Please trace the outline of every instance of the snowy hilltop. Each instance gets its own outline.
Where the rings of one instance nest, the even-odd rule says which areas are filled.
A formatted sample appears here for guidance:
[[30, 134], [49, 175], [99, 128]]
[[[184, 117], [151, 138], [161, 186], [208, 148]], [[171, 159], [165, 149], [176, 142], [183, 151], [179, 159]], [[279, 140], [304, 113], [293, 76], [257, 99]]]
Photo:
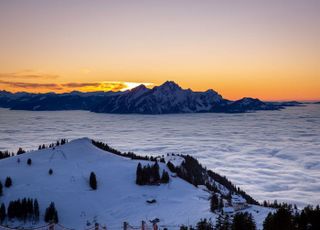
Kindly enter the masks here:
[[[39, 205], [38, 221], [20, 221], [14, 218], [3, 220], [2, 225], [13, 227], [22, 226], [27, 227], [44, 225], [46, 210], [53, 201], [59, 218], [59, 223], [67, 227], [77, 229], [83, 229], [91, 227], [96, 223], [111, 229], [121, 229], [124, 221], [133, 226], [140, 226], [143, 220], [147, 225], [157, 221], [158, 226], [165, 226], [169, 229], [178, 229], [183, 225], [187, 226], [196, 224], [202, 218], [211, 219], [214, 224], [222, 212], [232, 217], [235, 213], [246, 212], [251, 213], [258, 227], [261, 230], [263, 221], [269, 212], [273, 209], [260, 206], [256, 201], [225, 178], [213, 172], [202, 167], [197, 160], [189, 156], [170, 154], [156, 158], [138, 156], [133, 153], [122, 153], [103, 143], [84, 138], [75, 140], [69, 143], [60, 143], [59, 145], [39, 146], [39, 150], [25, 153], [22, 151], [17, 155], [0, 160], [0, 180], [3, 185], [2, 197], [0, 195], [0, 203], [8, 207], [10, 202], [25, 198], [36, 199]], [[11, 181], [11, 185], [7, 186], [8, 177]]]
[[0, 107], [8, 108], [16, 110], [50, 111], [57, 110], [87, 110], [100, 113], [137, 114], [159, 114], [182, 113], [201, 113], [205, 112], [228, 113], [239, 113], [251, 111], [266, 110], [276, 110], [284, 108], [284, 106], [294, 106], [300, 103], [289, 103], [282, 102], [274, 103], [261, 101], [261, 100], [247, 97], [239, 100], [233, 101], [225, 99], [214, 90], [208, 90], [204, 92], [196, 92], [189, 89], [182, 89], [179, 85], [172, 81], [168, 81], [151, 89], [147, 88], [143, 85], [137, 87], [123, 92], [94, 92], [88, 93], [74, 92], [61, 94], [49, 93], [42, 94], [22, 93], [12, 93], [4, 91], [0, 91]]

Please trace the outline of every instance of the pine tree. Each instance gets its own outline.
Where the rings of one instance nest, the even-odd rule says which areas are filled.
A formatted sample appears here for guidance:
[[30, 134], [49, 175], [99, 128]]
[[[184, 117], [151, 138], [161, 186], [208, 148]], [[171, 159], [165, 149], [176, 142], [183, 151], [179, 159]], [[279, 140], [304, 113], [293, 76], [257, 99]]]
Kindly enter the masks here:
[[[15, 218], [21, 221], [33, 220], [38, 221], [39, 219], [39, 205], [37, 200], [33, 201], [33, 199], [29, 198], [23, 198], [22, 200], [18, 199], [19, 200], [12, 201], [9, 203], [6, 216], [7, 216], [9, 220]], [[1, 207], [4, 208], [4, 214], [5, 212], [5, 206]]]
[[155, 183], [160, 181], [159, 165], [157, 161], [150, 169], [149, 176], [151, 176], [149, 181], [147, 182], [150, 183]]
[[17, 155], [21, 155], [21, 154], [25, 153], [25, 150], [24, 150], [20, 147], [17, 152]]
[[211, 220], [203, 219], [203, 220], [201, 219], [197, 224], [197, 230], [212, 230], [214, 229]]
[[137, 167], [136, 174], [136, 183], [137, 185], [141, 185], [143, 184], [142, 167], [141, 163], [139, 162]]
[[229, 191], [225, 198], [226, 198], [226, 199], [228, 203], [228, 205], [232, 205], [231, 204], [232, 195], [230, 191]]
[[25, 198], [22, 199], [21, 207], [21, 211], [22, 215], [21, 215], [23, 220], [26, 221], [28, 214], [28, 208], [27, 199]]
[[33, 199], [31, 199], [29, 198], [27, 202], [28, 206], [27, 204], [28, 208], [28, 218], [31, 219], [33, 218], [34, 220], [34, 204]]
[[63, 145], [67, 143], [67, 140], [65, 139], [61, 139], [61, 145]]
[[263, 229], [266, 230], [293, 230], [294, 228], [294, 219], [292, 214], [290, 210], [286, 208], [282, 207], [281, 206], [274, 214], [270, 213], [268, 215], [265, 220], [263, 224]]
[[13, 202], [12, 201], [10, 202], [9, 203], [7, 211], [7, 215], [9, 219], [12, 219], [13, 217]]
[[256, 226], [254, 221], [252, 215], [246, 212], [244, 213], [236, 213], [233, 219], [233, 222], [231, 228], [233, 230], [256, 230]]
[[39, 220], [40, 213], [39, 209], [39, 205], [37, 199], [35, 199], [34, 202], [33, 206], [34, 214], [34, 219], [37, 223]]
[[263, 202], [263, 206], [266, 207], [268, 207], [268, 203], [265, 199]]
[[159, 168], [158, 162], [155, 162], [155, 163], [152, 168], [152, 171], [154, 182], [156, 182], [160, 181], [160, 177]]
[[8, 188], [12, 186], [12, 179], [9, 177], [7, 177], [5, 181], [5, 187]]
[[230, 220], [228, 215], [223, 215], [221, 212], [218, 217], [216, 222], [215, 229], [216, 230], [230, 230]]
[[176, 169], [174, 165], [169, 161], [167, 164], [167, 166], [171, 172], [176, 172]]
[[167, 173], [164, 169], [163, 171], [161, 179], [161, 182], [164, 183], [169, 183], [170, 178], [168, 172]]
[[0, 196], [4, 195], [3, 194], [3, 186], [1, 180], [0, 182]]
[[47, 209], [46, 208], [45, 215], [45, 222], [50, 223], [58, 223], [59, 221], [58, 217], [58, 213], [55, 207], [55, 205], [52, 201]]
[[5, 205], [6, 204], [2, 203], [0, 209], [0, 223], [2, 224], [6, 217], [6, 210]]
[[215, 193], [213, 193], [211, 197], [210, 204], [210, 208], [211, 212], [213, 212], [218, 209], [219, 209], [219, 199]]
[[145, 166], [143, 168], [143, 172], [142, 176], [143, 180], [143, 184], [149, 184], [153, 182], [153, 180], [152, 175], [151, 177], [152, 171], [150, 165]]
[[89, 181], [90, 185], [90, 187], [94, 190], [98, 189], [97, 188], [97, 183], [96, 176], [94, 172], [91, 172]]
[[219, 210], [222, 210], [224, 206], [223, 198], [221, 197], [220, 197], [219, 201], [218, 205], [219, 203]]

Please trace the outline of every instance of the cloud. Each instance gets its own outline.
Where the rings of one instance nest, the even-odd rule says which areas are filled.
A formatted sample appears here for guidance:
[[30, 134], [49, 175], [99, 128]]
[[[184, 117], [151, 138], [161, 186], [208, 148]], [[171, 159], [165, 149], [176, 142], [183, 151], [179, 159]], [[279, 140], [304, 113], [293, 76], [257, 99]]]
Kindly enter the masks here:
[[55, 79], [59, 78], [59, 75], [50, 74], [42, 73], [37, 71], [31, 70], [24, 70], [24, 71], [8, 73], [0, 73], [0, 79], [10, 80], [11, 79]]
[[77, 88], [88, 87], [92, 86], [90, 87], [96, 87], [100, 85], [100, 83], [82, 83], [70, 82], [72, 83], [68, 83], [60, 84], [63, 86], [69, 88]]
[[105, 89], [109, 89], [113, 91], [120, 91], [126, 89], [130, 88], [129, 87], [127, 83], [125, 82], [100, 82], [98, 88]]
[[123, 82], [110, 82], [106, 81], [100, 82], [80, 82], [58, 83], [41, 83], [13, 81], [1, 80], [0, 78], [0, 85], [8, 87], [16, 91], [20, 90], [24, 90], [32, 92], [46, 91], [67, 92], [74, 91], [74, 90], [87, 92], [94, 91], [121, 91], [129, 89], [139, 85], [141, 83]]
[[62, 87], [70, 89], [81, 89], [85, 91], [118, 91], [123, 90], [128, 88], [128, 85], [124, 82], [94, 82], [84, 83], [73, 82], [69, 83], [65, 83], [61, 84]]
[[4, 85], [15, 88], [32, 89], [44, 88], [52, 90], [60, 90], [64, 89], [58, 84], [52, 83], [36, 83], [20, 82], [16, 82], [6, 81], [0, 80], [0, 85]]

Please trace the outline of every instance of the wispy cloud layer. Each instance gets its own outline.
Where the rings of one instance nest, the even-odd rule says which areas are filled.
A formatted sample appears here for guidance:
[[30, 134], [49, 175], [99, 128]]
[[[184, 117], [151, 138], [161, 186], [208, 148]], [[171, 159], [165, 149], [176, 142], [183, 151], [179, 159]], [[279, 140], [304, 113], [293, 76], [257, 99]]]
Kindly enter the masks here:
[[22, 89], [38, 89], [40, 88], [52, 90], [60, 90], [64, 89], [58, 84], [52, 83], [34, 83], [22, 82], [18, 82], [6, 81], [0, 80], [0, 85], [2, 85], [7, 86], [11, 88]]
[[59, 78], [59, 75], [50, 74], [42, 73], [37, 71], [31, 70], [25, 70], [23, 71], [7, 73], [0, 73], [0, 79], [23, 79], [27, 80], [28, 79], [55, 79]]
[[[58, 83], [39, 83], [29, 82], [15, 81], [1, 80], [0, 76], [0, 87], [13, 91], [19, 91], [24, 90], [22, 91], [39, 92], [49, 91], [62, 92], [68, 92], [76, 90], [81, 91], [89, 92], [90, 91], [120, 91], [130, 89], [142, 83], [122, 82], [110, 82], [106, 81], [100, 82], [80, 82]], [[151, 83], [145, 83], [144, 84], [148, 85]]]
[[[123, 151], [129, 150], [142, 155], [152, 155], [156, 156], [168, 153], [176, 153], [189, 154], [198, 158], [207, 168], [226, 176], [234, 183], [242, 188], [259, 201], [276, 199], [280, 202], [290, 202], [299, 204], [304, 206], [308, 204], [320, 204], [320, 105], [307, 105], [302, 107], [294, 107], [280, 111], [261, 111], [257, 113], [239, 114], [209, 114], [162, 116], [117, 116], [105, 114], [102, 116], [98, 114], [76, 111], [65, 113], [50, 113], [40, 114], [36, 112], [22, 113], [18, 111], [2, 110], [0, 126], [0, 149], [16, 150], [17, 145], [31, 149], [36, 148], [39, 143], [50, 143], [62, 136], [66, 136], [72, 139], [86, 136], [95, 139], [108, 140], [111, 146]], [[20, 130], [28, 130], [27, 135]], [[39, 131], [39, 122], [41, 122], [41, 128]], [[6, 131], [10, 129], [10, 135]], [[20, 140], [18, 145], [16, 139]]]
[[64, 78], [58, 75], [45, 73], [40, 71], [29, 69], [20, 71], [7, 73], [0, 73], [0, 89], [4, 89], [10, 91], [16, 92], [16, 91], [39, 92], [47, 92], [52, 91], [60, 93], [61, 92], [68, 92], [76, 90], [85, 92], [100, 91], [121, 91], [133, 88], [141, 84], [148, 86], [153, 84], [149, 83], [124, 82], [120, 81], [106, 81], [84, 82], [63, 82], [53, 81], [59, 78]]

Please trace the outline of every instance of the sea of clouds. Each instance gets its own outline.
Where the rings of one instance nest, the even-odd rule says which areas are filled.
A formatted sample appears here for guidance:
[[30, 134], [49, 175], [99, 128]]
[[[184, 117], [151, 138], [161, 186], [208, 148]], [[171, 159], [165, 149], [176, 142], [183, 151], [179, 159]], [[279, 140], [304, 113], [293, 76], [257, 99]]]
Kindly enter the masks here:
[[309, 105], [302, 107], [291, 107], [281, 111], [263, 111], [254, 113], [232, 114], [187, 114], [165, 115], [122, 115], [98, 114], [82, 111], [33, 112], [29, 111], [12, 111], [5, 109], [0, 109], [0, 150], [7, 150], [16, 151], [19, 146], [28, 149], [37, 149], [39, 144], [48, 144], [60, 138], [68, 138], [69, 140], [81, 137], [88, 137], [106, 142], [113, 147], [123, 151], [131, 151], [144, 155], [162, 155], [168, 153], [180, 153], [194, 155], [208, 168], [228, 177], [231, 181], [242, 188], [259, 201], [275, 199], [298, 204], [300, 206], [308, 204], [320, 204], [320, 105]]

